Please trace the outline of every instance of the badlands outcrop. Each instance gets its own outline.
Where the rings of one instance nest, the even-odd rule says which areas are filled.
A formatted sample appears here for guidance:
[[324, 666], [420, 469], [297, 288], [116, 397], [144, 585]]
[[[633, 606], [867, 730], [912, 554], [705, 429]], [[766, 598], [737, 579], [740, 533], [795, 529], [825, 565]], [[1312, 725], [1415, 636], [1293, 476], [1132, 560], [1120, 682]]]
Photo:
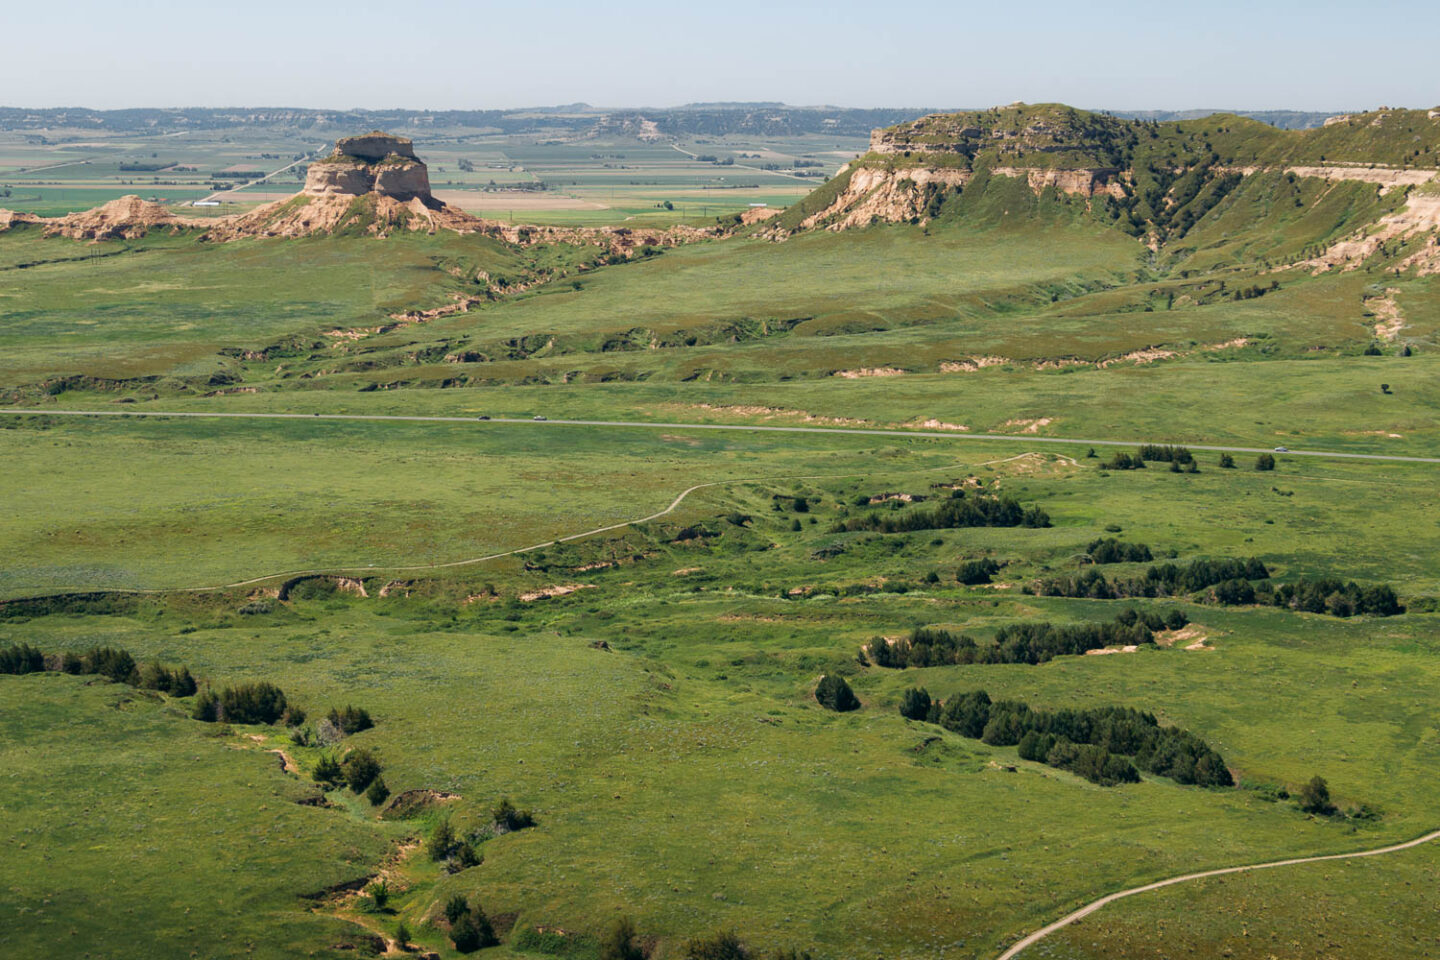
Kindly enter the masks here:
[[412, 141], [376, 131], [366, 135], [339, 139], [332, 155], [309, 165], [303, 195], [320, 197], [355, 197], [373, 193], [401, 201], [416, 199], [433, 204], [427, 166], [415, 156]]
[[679, 226], [664, 230], [611, 227], [595, 229], [514, 225], [478, 218], [433, 197], [426, 164], [417, 157], [412, 140], [375, 131], [337, 140], [332, 154], [309, 165], [303, 190], [295, 196], [231, 216], [187, 217], [136, 196], [125, 196], [94, 209], [51, 219], [0, 209], [0, 230], [28, 224], [41, 225], [46, 235], [59, 235], [81, 240], [136, 239], [155, 229], [194, 231], [203, 241], [222, 242], [245, 238], [290, 237], [358, 230], [380, 238], [401, 230], [482, 234], [522, 246], [545, 243], [601, 246], [610, 256], [629, 257], [648, 247], [674, 246], [717, 235], [720, 230]]

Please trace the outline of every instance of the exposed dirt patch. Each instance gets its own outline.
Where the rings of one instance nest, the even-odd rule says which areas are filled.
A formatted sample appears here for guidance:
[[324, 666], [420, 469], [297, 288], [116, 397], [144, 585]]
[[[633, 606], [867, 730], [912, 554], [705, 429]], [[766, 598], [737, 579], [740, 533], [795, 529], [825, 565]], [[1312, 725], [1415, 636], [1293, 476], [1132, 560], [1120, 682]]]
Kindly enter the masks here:
[[687, 576], [696, 573], [703, 572], [703, 568], [699, 567], [685, 567], [672, 571], [672, 576]]
[[1008, 358], [997, 356], [976, 356], [957, 361], [950, 361], [942, 362], [940, 366], [940, 373], [970, 373], [986, 367], [1003, 365], [1012, 362]]
[[1100, 361], [1097, 365], [1101, 369], [1117, 364], [1124, 363], [1145, 364], [1174, 357], [1178, 355], [1176, 351], [1154, 348], [1147, 348], [1131, 352], [1119, 357]]
[[[1293, 266], [1308, 267], [1316, 274], [1338, 267], [1345, 271], [1357, 269], [1388, 241], [1440, 230], [1440, 195], [1412, 192], [1401, 210], [1383, 217], [1370, 227], [1363, 228], [1344, 240], [1336, 242], [1318, 256], [1298, 262]], [[1423, 248], [1401, 262], [1401, 269], [1413, 268], [1422, 276], [1440, 272], [1440, 237], [1431, 236]], [[1289, 269], [1283, 266], [1276, 270]]]
[[918, 427], [926, 429], [945, 430], [963, 432], [967, 432], [971, 429], [966, 425], [950, 423], [931, 418], [919, 423]]
[[1193, 651], [1205, 649], [1215, 649], [1209, 643], [1209, 636], [1205, 628], [1195, 624], [1191, 624], [1179, 630], [1158, 631], [1155, 635], [1155, 642], [1158, 646], [1170, 648], [1178, 646], [1186, 650]]
[[1055, 418], [1047, 417], [1041, 417], [1032, 419], [1012, 419], [1006, 421], [1000, 426], [1000, 430], [1020, 428], [1020, 433], [1033, 434], [1038, 434], [1039, 430], [1055, 422]]
[[747, 417], [759, 417], [765, 419], [783, 418], [796, 420], [805, 423], [846, 426], [870, 426], [870, 421], [861, 419], [821, 416], [811, 414], [805, 411], [749, 405], [719, 405], [702, 403], [685, 406], [689, 409], [699, 409], [714, 412]]
[[1364, 302], [1375, 316], [1377, 322], [1374, 328], [1375, 336], [1380, 340], [1393, 341], [1405, 324], [1395, 297], [1400, 291], [1395, 288], [1387, 288], [1384, 297], [1374, 297]]
[[439, 805], [452, 802], [460, 799], [460, 795], [444, 791], [428, 789], [412, 789], [396, 795], [384, 809], [381, 814], [382, 819], [412, 819]]
[[856, 379], [872, 377], [885, 377], [902, 376], [907, 371], [892, 367], [877, 367], [875, 368], [862, 368], [836, 371], [832, 376], [844, 379]]
[[1127, 645], [1119, 647], [1109, 647], [1087, 650], [1086, 655], [1091, 656], [1117, 654], [1126, 653], [1135, 653], [1139, 650], [1137, 645]]
[[546, 599], [567, 595], [583, 589], [595, 589], [595, 584], [571, 584], [567, 585], [556, 585], [543, 588], [538, 590], [520, 594], [519, 599], [523, 602], [532, 602], [537, 600]]
[[1244, 347], [1251, 343], [1250, 338], [1244, 337], [1240, 337], [1228, 341], [1212, 344], [1203, 345], [1198, 348], [1202, 351], [1212, 352]]
[[283, 771], [287, 774], [298, 777], [301, 771], [299, 766], [293, 758], [285, 750], [276, 748], [267, 751], [279, 757]]

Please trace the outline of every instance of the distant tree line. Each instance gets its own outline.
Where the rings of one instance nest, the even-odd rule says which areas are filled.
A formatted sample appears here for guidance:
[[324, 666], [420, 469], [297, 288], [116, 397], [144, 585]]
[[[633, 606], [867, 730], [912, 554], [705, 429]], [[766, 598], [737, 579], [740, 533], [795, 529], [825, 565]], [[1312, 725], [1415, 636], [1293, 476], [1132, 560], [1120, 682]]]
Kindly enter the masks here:
[[1109, 623], [1056, 624], [1049, 622], [1023, 623], [1003, 626], [996, 632], [994, 644], [982, 645], [970, 636], [931, 626], [918, 627], [907, 637], [889, 640], [883, 637], [872, 638], [862, 649], [862, 658], [875, 666], [898, 669], [961, 664], [1039, 664], [1063, 655], [1076, 655], [1114, 645], [1138, 645], [1154, 643], [1154, 631], [1183, 628], [1189, 621], [1183, 611], [1173, 609], [1163, 617], [1153, 612], [1126, 609]]
[[955, 695], [943, 703], [931, 699], [925, 690], [912, 688], [901, 698], [900, 713], [910, 719], [936, 723], [950, 731], [996, 746], [1017, 746], [1021, 757], [1065, 769], [1105, 786], [1138, 781], [1140, 770], [1167, 777], [1183, 784], [1228, 787], [1235, 783], [1221, 756], [1197, 736], [1177, 727], [1161, 727], [1153, 715], [1125, 707], [1051, 711], [1037, 710], [1020, 701], [992, 701], [984, 690]]
[[[1107, 578], [1105, 574], [1092, 568], [1083, 570], [1076, 575], [1047, 578], [1026, 589], [1038, 595], [1095, 599], [1119, 599], [1133, 597], [1154, 597], [1187, 595], [1225, 581], [1238, 580], [1244, 581], [1269, 579], [1269, 570], [1258, 558], [1244, 558], [1197, 559], [1187, 564], [1164, 563], [1152, 566], [1139, 576]], [[1100, 541], [1090, 544], [1093, 549]]]
[[1302, 578], [1292, 583], [1276, 585], [1269, 582], [1270, 573], [1262, 561], [1254, 557], [1243, 560], [1235, 558], [1199, 559], [1183, 565], [1168, 563], [1151, 566], [1141, 576], [1107, 578], [1103, 572], [1089, 567], [1074, 575], [1044, 579], [1023, 590], [1044, 596], [1096, 599], [1121, 599], [1135, 597], [1187, 596], [1202, 593], [1202, 601], [1226, 605], [1269, 605], [1294, 610], [1343, 617], [1358, 615], [1391, 616], [1406, 612], [1391, 586], [1380, 584], [1364, 585], [1332, 578]]
[[67, 652], [57, 657], [46, 657], [42, 651], [25, 643], [0, 648], [0, 674], [24, 674], [49, 670], [76, 675], [101, 675], [112, 681], [143, 689], [153, 690], [177, 697], [189, 697], [197, 691], [197, 683], [186, 666], [173, 667], [157, 662], [139, 664], [129, 652], [121, 648], [95, 646], [83, 653]]
[[889, 516], [873, 511], [857, 516], [843, 519], [832, 528], [832, 532], [875, 531], [886, 533], [909, 532], [921, 530], [975, 527], [1016, 527], [1043, 528], [1051, 526], [1050, 516], [1038, 506], [1024, 507], [1013, 498], [988, 496], [966, 498], [963, 491], [957, 489], [952, 497], [931, 508], [891, 512]]

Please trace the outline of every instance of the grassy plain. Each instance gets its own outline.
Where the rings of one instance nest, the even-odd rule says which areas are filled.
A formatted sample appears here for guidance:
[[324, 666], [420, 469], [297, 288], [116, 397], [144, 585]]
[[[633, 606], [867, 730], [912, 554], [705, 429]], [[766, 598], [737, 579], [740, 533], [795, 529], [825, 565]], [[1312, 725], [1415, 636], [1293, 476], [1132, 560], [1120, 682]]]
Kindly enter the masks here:
[[[381, 752], [390, 788], [454, 791], [456, 824], [477, 824], [500, 795], [536, 809], [540, 827], [483, 843], [484, 865], [445, 879], [413, 853], [399, 872], [397, 914], [363, 918], [386, 930], [403, 918], [426, 947], [443, 948], [443, 934], [424, 923], [450, 892], [465, 891], [508, 920], [596, 932], [623, 909], [669, 953], [688, 935], [733, 926], [755, 945], [807, 945], [828, 956], [990, 956], [1003, 942], [1103, 890], [1191, 869], [1372, 845], [1418, 833], [1440, 814], [1427, 774], [1440, 750], [1429, 705], [1437, 631], [1431, 613], [1375, 622], [1182, 604], [1213, 648], [1060, 659], [1044, 666], [972, 666], [893, 671], [859, 667], [853, 654], [868, 637], [941, 622], [985, 636], [1001, 623], [1035, 619], [1101, 620], [1129, 603], [1029, 598], [1012, 589], [958, 588], [950, 578], [959, 558], [988, 554], [1004, 562], [1006, 584], [1072, 566], [1085, 541], [1108, 528], [1183, 556], [1260, 554], [1283, 576], [1332, 572], [1395, 583], [1406, 597], [1434, 589], [1422, 541], [1407, 564], [1337, 546], [1389, 535], [1363, 505], [1428, 508], [1424, 467], [1288, 465], [1277, 476], [1209, 468], [1197, 475], [1111, 474], [1042, 456], [956, 462], [929, 443], [871, 450], [856, 479], [737, 484], [704, 492], [670, 518], [641, 529], [422, 580], [385, 598], [348, 595], [298, 596], [266, 613], [237, 614], [245, 596], [152, 598], [102, 616], [84, 610], [8, 620], [3, 635], [58, 651], [103, 642], [189, 666], [215, 684], [268, 678], [314, 712], [343, 701], [366, 704], [378, 725], [355, 740]], [[1109, 790], [895, 714], [900, 691], [915, 683], [943, 697], [975, 687], [1049, 706], [1135, 705], [1203, 734], [1245, 779], [1294, 785], [1316, 771], [1328, 776], [1338, 802], [1382, 810], [1378, 822], [1313, 820], [1252, 790], [1208, 791], [1159, 780]], [[1052, 530], [971, 530], [835, 537], [828, 528], [860, 492], [929, 489], [970, 475], [1053, 512]], [[848, 674], [866, 708], [846, 717], [822, 712], [808, 696], [815, 675]], [[845, 583], [908, 582], [909, 592], [838, 598]], [[143, 704], [155, 726], [191, 738], [200, 725]], [[551, 601], [520, 602], [521, 592], [571, 582], [594, 585]], [[254, 789], [266, 797], [287, 789], [287, 776], [269, 763]], [[713, 458], [709, 437], [676, 435], [692, 462]], [[240, 729], [204, 745], [222, 758], [247, 742]], [[25, 869], [21, 888], [40, 897], [54, 881]], [[771, 509], [799, 493], [814, 502], [808, 515]], [[715, 532], [697, 541], [673, 539], [695, 522]], [[48, 676], [18, 682], [75, 688], [76, 678]], [[258, 917], [207, 914], [242, 931]], [[317, 754], [275, 739], [307, 768]], [[1183, 484], [1192, 512], [1167, 511]], [[816, 551], [839, 540], [847, 549], [818, 561]], [[737, 510], [754, 518], [742, 528], [722, 518]], [[316, 812], [352, 828], [344, 809]], [[919, 576], [932, 568], [943, 577], [930, 587]], [[619, 556], [619, 566], [575, 572]]]
[[[0, 637], [58, 653], [106, 643], [189, 668], [213, 686], [267, 679], [311, 711], [356, 702], [378, 722], [348, 742], [377, 750], [391, 791], [438, 790], [459, 796], [410, 820], [387, 820], [343, 790], [325, 807], [296, 805], [321, 754], [273, 728], [209, 728], [185, 717], [189, 705], [66, 674], [0, 678], [5, 827], [0, 951], [130, 957], [183, 947], [208, 956], [326, 954], [405, 921], [422, 947], [453, 957], [436, 912], [460, 891], [495, 915], [511, 957], [526, 926], [561, 928], [569, 956], [594, 957], [594, 938], [621, 912], [634, 917], [658, 960], [683, 956], [685, 939], [733, 928], [755, 949], [798, 947], [822, 957], [991, 957], [1013, 939], [1106, 892], [1183, 872], [1406, 840], [1440, 824], [1434, 691], [1440, 679], [1434, 466], [1284, 457], [1272, 473], [1200, 454], [1200, 473], [1100, 471], [1086, 437], [1431, 455], [1438, 453], [1435, 280], [1371, 267], [1316, 276], [1263, 263], [1379, 207], [1354, 190], [1268, 207], [1279, 182], [1195, 225], [1190, 248], [1153, 255], [1078, 203], [1003, 186], [959, 200], [932, 224], [705, 243], [582, 273], [575, 252], [444, 236], [197, 244], [184, 235], [90, 248], [21, 231], [0, 236], [0, 379], [12, 401], [56, 409], [478, 415], [948, 429], [955, 439], [513, 424], [5, 417], [0, 444], [13, 509], [1, 517]], [[1433, 951], [1433, 850], [1235, 879], [1133, 898], [1034, 948], [1036, 956], [1075, 958], [1169, 954], [1421, 956]], [[1208, 791], [1157, 777], [1109, 789], [897, 714], [910, 685], [944, 698], [976, 688], [1048, 708], [1129, 705], [1191, 730], [1223, 753], [1243, 787]], [[1081, 568], [1088, 542], [1104, 535], [1149, 544], [1159, 557], [1261, 557], [1281, 582], [1317, 575], [1392, 585], [1411, 609], [1396, 618], [1339, 618], [1184, 598], [1122, 602], [1034, 597], [1022, 585]], [[881, 670], [855, 658], [868, 639], [943, 624], [987, 641], [1009, 623], [1108, 621], [1125, 608], [1186, 612], [1195, 631], [1181, 646], [1023, 664]], [[684, 187], [694, 162], [666, 146], [521, 148], [471, 141], [431, 167], [454, 190], [588, 168], [574, 195], [617, 189], [615, 210]], [[965, 481], [1049, 511], [1053, 527], [840, 534], [833, 527], [874, 494], [943, 495]], [[538, 827], [482, 842], [483, 864], [447, 876], [411, 846], [445, 810], [462, 831], [481, 826], [505, 796], [536, 812]], [[371, 334], [392, 312], [442, 305], [481, 270], [519, 276], [543, 267], [566, 276], [460, 314]], [[652, 513], [703, 482], [670, 516], [470, 567], [399, 570], [514, 549]], [[323, 886], [383, 873], [397, 891], [390, 912], [365, 912], [355, 897], [300, 899]], [[1275, 794], [1318, 773], [1349, 815], [1309, 816]], [[277, 596], [278, 581], [205, 594], [181, 589], [318, 566], [332, 572]], [[864, 708], [837, 716], [813, 701], [821, 674], [847, 676]], [[1406, 325], [1368, 357], [1381, 296], [1392, 296]], [[1002, 564], [996, 585], [960, 587], [956, 568], [982, 556]], [[157, 930], [155, 945], [114, 936], [123, 926]], [[286, 749], [299, 768], [292, 776], [263, 749]], [[74, 804], [73, 822], [52, 816], [59, 796]]]

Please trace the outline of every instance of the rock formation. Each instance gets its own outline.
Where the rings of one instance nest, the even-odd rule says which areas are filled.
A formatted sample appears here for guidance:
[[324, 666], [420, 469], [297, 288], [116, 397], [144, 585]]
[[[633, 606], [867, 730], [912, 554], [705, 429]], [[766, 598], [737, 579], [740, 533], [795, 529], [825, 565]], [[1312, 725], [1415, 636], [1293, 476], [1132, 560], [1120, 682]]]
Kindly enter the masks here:
[[313, 196], [361, 196], [372, 193], [402, 201], [418, 199], [430, 206], [435, 203], [430, 188], [427, 166], [415, 156], [412, 141], [376, 131], [366, 135], [339, 139], [332, 155], [309, 165], [303, 194]]

